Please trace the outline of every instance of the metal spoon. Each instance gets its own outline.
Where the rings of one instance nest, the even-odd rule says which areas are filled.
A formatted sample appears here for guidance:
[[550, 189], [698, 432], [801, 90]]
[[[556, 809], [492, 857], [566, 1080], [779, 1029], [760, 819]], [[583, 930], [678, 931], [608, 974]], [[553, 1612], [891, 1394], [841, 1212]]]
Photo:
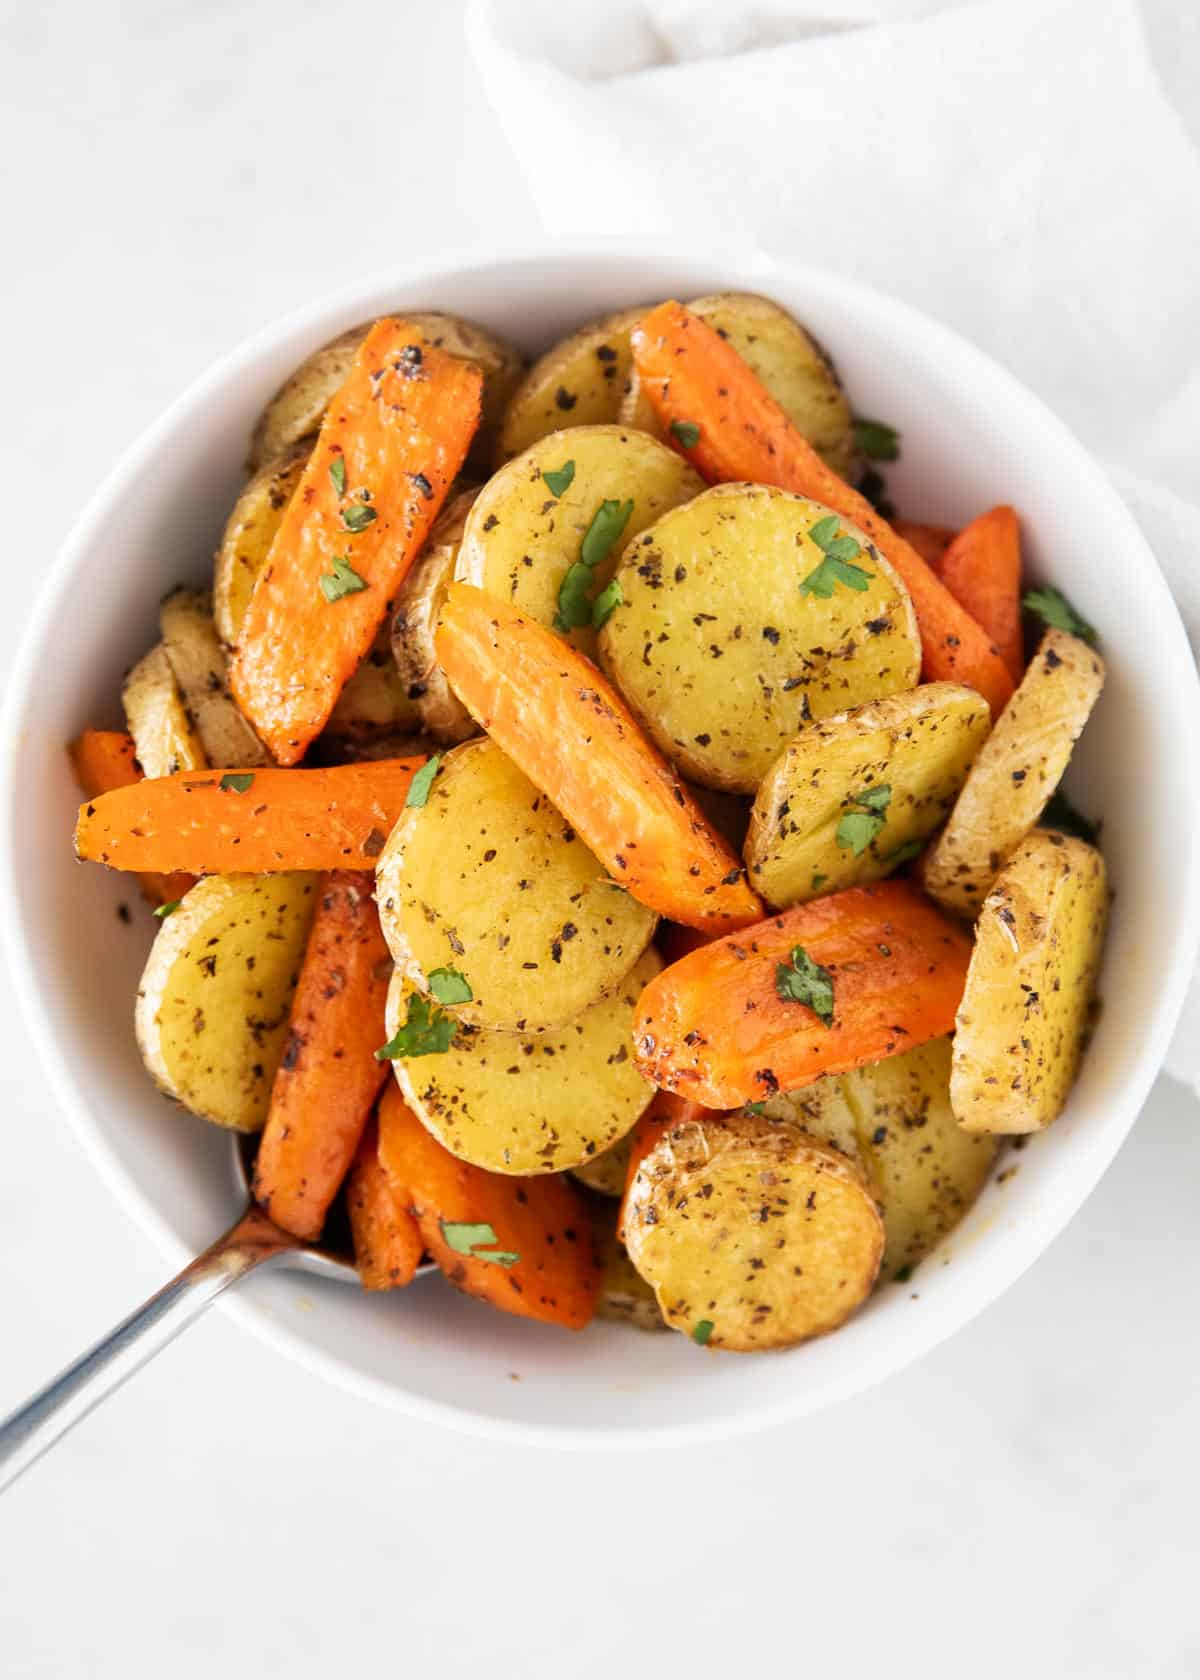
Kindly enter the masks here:
[[[237, 1136], [232, 1153], [234, 1179], [247, 1204], [232, 1227], [153, 1296], [0, 1424], [0, 1491], [13, 1482], [64, 1435], [195, 1320], [219, 1294], [254, 1270], [279, 1265], [340, 1283], [358, 1284], [358, 1276], [348, 1252], [337, 1248], [307, 1244], [274, 1224], [255, 1203], [249, 1190], [254, 1140]], [[420, 1276], [437, 1269], [428, 1259], [417, 1269]]]

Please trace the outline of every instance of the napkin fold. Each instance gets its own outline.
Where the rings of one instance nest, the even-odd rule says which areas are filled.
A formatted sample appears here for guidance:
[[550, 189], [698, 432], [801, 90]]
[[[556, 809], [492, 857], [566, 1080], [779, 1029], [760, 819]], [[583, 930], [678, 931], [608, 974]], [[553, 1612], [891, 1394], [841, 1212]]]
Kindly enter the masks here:
[[[548, 230], [558, 234], [639, 233], [755, 247], [864, 280], [959, 329], [1038, 392], [1110, 468], [1171, 583], [1195, 651], [1200, 649], [1200, 161], [1151, 65], [1136, 0], [819, 0], [751, 0], [608, 0], [603, 8], [545, 0], [470, 0], [467, 34], [477, 64]], [[1193, 984], [1167, 1068], [1200, 1092], [1200, 983]]]

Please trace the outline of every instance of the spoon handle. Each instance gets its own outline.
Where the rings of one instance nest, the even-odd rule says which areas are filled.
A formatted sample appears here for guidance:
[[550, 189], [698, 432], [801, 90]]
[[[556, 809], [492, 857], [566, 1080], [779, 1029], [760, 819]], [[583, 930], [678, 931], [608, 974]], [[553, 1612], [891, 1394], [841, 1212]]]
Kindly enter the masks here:
[[65, 1434], [196, 1319], [222, 1291], [253, 1270], [301, 1246], [252, 1205], [226, 1234], [184, 1268], [178, 1275], [0, 1424], [0, 1490], [12, 1483]]

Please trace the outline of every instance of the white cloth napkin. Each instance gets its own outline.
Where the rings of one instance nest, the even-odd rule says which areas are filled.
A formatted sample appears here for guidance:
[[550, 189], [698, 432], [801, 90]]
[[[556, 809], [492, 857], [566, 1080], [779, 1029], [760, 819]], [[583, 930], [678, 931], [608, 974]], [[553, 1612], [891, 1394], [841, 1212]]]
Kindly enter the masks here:
[[[958, 328], [1035, 388], [1112, 470], [1174, 588], [1195, 651], [1200, 652], [1200, 160], [1161, 88], [1146, 49], [1136, 0], [762, 0], [734, 5], [727, 0], [471, 0], [467, 34], [483, 79], [550, 232], [670, 234], [761, 247], [864, 279]], [[1200, 983], [1193, 985], [1167, 1069], [1200, 1091]]]

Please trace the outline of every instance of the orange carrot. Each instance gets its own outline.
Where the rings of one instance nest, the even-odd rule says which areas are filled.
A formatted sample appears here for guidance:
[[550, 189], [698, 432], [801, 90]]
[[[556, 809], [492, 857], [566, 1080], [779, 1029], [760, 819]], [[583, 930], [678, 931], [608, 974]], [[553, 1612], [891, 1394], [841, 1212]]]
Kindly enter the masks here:
[[412, 1207], [426, 1248], [453, 1284], [506, 1312], [581, 1330], [593, 1316], [599, 1281], [585, 1202], [566, 1178], [550, 1175], [525, 1178], [495, 1174], [455, 1158], [428, 1133], [404, 1102], [396, 1085], [390, 1084], [379, 1106], [380, 1156], [396, 1196]]
[[956, 533], [953, 528], [896, 518], [892, 522], [892, 527], [896, 534], [913, 548], [937, 575], [941, 576], [941, 565], [946, 552]]
[[1021, 612], [1021, 560], [1019, 526], [1014, 508], [1003, 504], [976, 518], [957, 534], [944, 553], [939, 573], [950, 592], [983, 628], [995, 643], [1014, 682], [1020, 682], [1024, 668]]
[[455, 583], [448, 592], [436, 637], [437, 659], [461, 700], [496, 742], [553, 802], [619, 884], [645, 905], [679, 922], [722, 931], [758, 920], [763, 909], [730, 845], [713, 829], [676, 774], [646, 738], [612, 685], [584, 655], [509, 604], [468, 585]]
[[346, 1186], [346, 1201], [351, 1227], [356, 1262], [364, 1289], [381, 1290], [402, 1287], [411, 1281], [425, 1249], [416, 1220], [395, 1191], [379, 1157], [377, 1123], [372, 1117], [364, 1129]]
[[[925, 680], [953, 680], [977, 689], [998, 715], [1014, 687], [998, 651], [909, 543], [900, 538], [868, 501], [823, 462], [735, 350], [708, 325], [677, 302], [669, 300], [646, 315], [633, 333], [635, 360], [642, 386], [676, 446], [712, 482], [744, 480], [778, 486], [813, 499], [861, 528], [901, 576], [912, 597], [922, 640]], [[696, 443], [685, 445], [672, 426], [700, 428]]]
[[[121, 731], [105, 731], [88, 728], [84, 730], [69, 749], [79, 786], [90, 801], [117, 789], [134, 786], [143, 780], [143, 773], [136, 759], [135, 746], [131, 736]], [[153, 904], [172, 904], [181, 899], [194, 883], [194, 876], [182, 873], [168, 874], [141, 872], [140, 883], [144, 896]]]
[[269, 1109], [256, 1160], [254, 1183], [256, 1198], [275, 1224], [307, 1240], [316, 1240], [348, 1169], [387, 1070], [374, 1053], [386, 1041], [385, 1002], [392, 966], [373, 896], [374, 876], [366, 873], [336, 871], [325, 875], [292, 1006], [288, 1038], [272, 1089]]
[[413, 758], [372, 761], [312, 770], [277, 769], [192, 771], [149, 780], [102, 795], [81, 807], [74, 838], [77, 857], [124, 870], [189, 870], [194, 873], [269, 872], [344, 868], [370, 870], [403, 808], [413, 775], [425, 761]]
[[945, 917], [908, 881], [884, 881], [811, 901], [688, 955], [650, 981], [638, 1003], [634, 1032], [639, 1067], [655, 1083], [711, 1108], [725, 1109], [907, 1050], [952, 1030], [972, 948], [969, 936]]
[[343, 686], [364, 659], [463, 462], [479, 420], [482, 376], [478, 367], [434, 347], [405, 322], [389, 318], [376, 323], [360, 347], [348, 378], [331, 402], [311, 456], [280, 525], [246, 611], [230, 673], [232, 691], [240, 707], [278, 763], [294, 765], [328, 720]]

